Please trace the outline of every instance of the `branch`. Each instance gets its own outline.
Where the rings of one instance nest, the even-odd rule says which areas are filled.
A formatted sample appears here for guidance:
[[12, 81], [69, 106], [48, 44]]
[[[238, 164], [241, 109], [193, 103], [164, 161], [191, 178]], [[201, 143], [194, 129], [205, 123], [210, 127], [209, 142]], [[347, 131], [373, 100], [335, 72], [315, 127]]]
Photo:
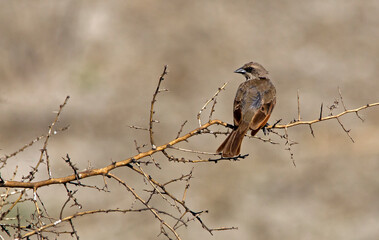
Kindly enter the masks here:
[[75, 213], [75, 214], [58, 220], [50, 224], [45, 225], [39, 228], [29, 232], [22, 236], [22, 238], [25, 238], [42, 231], [48, 228], [54, 227], [61, 223], [66, 222], [75, 218], [81, 216], [99, 213], [107, 213], [116, 212], [120, 213], [135, 212], [139, 212], [146, 211], [150, 210], [147, 208], [143, 208], [145, 209], [139, 209], [135, 210], [131, 209], [103, 209], [93, 210]]
[[[222, 89], [223, 91], [228, 83], [229, 82], [227, 82], [225, 83], [224, 83], [222, 87], [219, 88], [213, 96], [213, 97], [208, 100], [207, 101], [198, 113], [197, 115], [198, 123], [199, 121], [199, 126], [201, 126], [202, 125], [201, 120], [201, 116], [202, 112], [206, 109], [207, 105], [212, 101], [215, 101], [216, 99], [216, 98], [221, 91]], [[210, 113], [210, 117], [212, 116], [212, 112], [213, 112], [214, 105], [213, 104], [212, 109]]]
[[155, 120], [153, 120], [154, 110], [154, 103], [156, 102], [156, 98], [158, 94], [160, 91], [160, 87], [161, 83], [164, 79], [164, 77], [167, 73], [167, 64], [166, 66], [165, 64], [164, 69], [159, 79], [157, 87], [153, 95], [153, 98], [151, 102], [150, 112], [149, 125], [149, 130], [151, 146], [153, 150], [156, 148], [153, 137], [153, 122], [155, 122]]
[[166, 226], [175, 236], [178, 239], [176, 240], [181, 240], [181, 239], [176, 231], [167, 223], [161, 218], [157, 211], [150, 206], [144, 200], [129, 186], [123, 181], [121, 179], [114, 175], [109, 173], [109, 174], [106, 175], [114, 179], [125, 187], [128, 191], [132, 193], [134, 197], [138, 200], [149, 209], [150, 213], [151, 211], [155, 217], [160, 221], [162, 225]]
[[[183, 136], [175, 139], [163, 145], [157, 147], [148, 151], [140, 153], [134, 156], [121, 161], [115, 162], [105, 167], [101, 168], [84, 171], [69, 176], [58, 178], [53, 178], [45, 180], [34, 182], [7, 181], [0, 183], [0, 187], [21, 188], [30, 188], [37, 189], [41, 187], [56, 184], [61, 184], [94, 176], [101, 175], [107, 175], [111, 170], [122, 167], [126, 166], [131, 163], [137, 160], [141, 159], [145, 157], [150, 156], [157, 152], [160, 152], [180, 142], [185, 141], [189, 138], [193, 136], [201, 134], [202, 130], [206, 129], [211, 126], [216, 124], [226, 126], [227, 124], [219, 120], [213, 120], [190, 132], [189, 132]], [[79, 179], [76, 177], [79, 176]]]
[[[134, 161], [138, 160], [171, 147], [180, 142], [185, 141], [191, 137], [201, 134], [203, 130], [204, 130], [213, 125], [222, 125], [226, 127], [228, 124], [219, 120], [211, 120], [200, 127], [193, 130], [189, 132], [183, 136], [175, 139], [167, 143], [145, 152], [140, 153], [134, 156], [121, 161], [115, 162], [105, 167], [81, 172], [78, 173], [80, 179], [88, 178], [89, 177], [99, 175], [105, 175], [115, 168], [126, 166]], [[66, 183], [72, 181], [77, 180], [76, 174], [60, 178], [53, 178], [46, 180], [35, 182], [4, 181], [3, 183], [0, 183], [0, 187], [21, 188], [32, 188], [37, 189], [44, 186], [55, 184], [59, 184]], [[366, 105], [355, 109], [347, 110], [336, 115], [329, 116], [318, 119], [307, 121], [299, 121], [283, 125], [269, 126], [268, 125], [267, 129], [282, 129], [294, 127], [298, 125], [311, 125], [320, 122], [338, 118], [346, 114], [351, 113], [356, 113], [367, 108], [379, 106], [379, 102]]]
[[272, 126], [268, 126], [267, 129], [275, 128], [276, 129], [281, 129], [293, 127], [299, 125], [311, 125], [316, 123], [333, 119], [336, 119], [346, 114], [351, 113], [358, 113], [358, 112], [367, 108], [378, 106], [379, 106], [379, 102], [375, 103], [373, 103], [365, 105], [355, 109], [347, 110], [336, 115], [329, 116], [325, 117], [322, 117], [318, 119], [306, 121], [298, 121], [286, 124], [287, 125], [279, 125], [279, 124], [274, 127]]

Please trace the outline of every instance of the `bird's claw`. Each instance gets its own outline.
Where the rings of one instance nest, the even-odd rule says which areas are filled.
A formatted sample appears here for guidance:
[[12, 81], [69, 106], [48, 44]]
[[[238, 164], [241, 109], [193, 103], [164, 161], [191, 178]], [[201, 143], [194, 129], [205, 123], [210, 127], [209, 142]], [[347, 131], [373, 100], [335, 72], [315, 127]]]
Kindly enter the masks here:
[[267, 122], [262, 128], [262, 130], [264, 134], [264, 135], [268, 135], [268, 131], [267, 128], [269, 125]]
[[271, 130], [273, 127], [274, 129], [276, 125], [282, 121], [282, 119], [277, 120], [273, 125], [272, 125], [270, 129], [269, 129], [266, 128], [270, 126], [270, 124], [266, 123], [262, 128], [262, 130], [264, 134], [264, 135], [268, 135], [268, 134]]
[[238, 126], [229, 124], [228, 123], [226, 127], [233, 129], [231, 130], [235, 130], [239, 127]]

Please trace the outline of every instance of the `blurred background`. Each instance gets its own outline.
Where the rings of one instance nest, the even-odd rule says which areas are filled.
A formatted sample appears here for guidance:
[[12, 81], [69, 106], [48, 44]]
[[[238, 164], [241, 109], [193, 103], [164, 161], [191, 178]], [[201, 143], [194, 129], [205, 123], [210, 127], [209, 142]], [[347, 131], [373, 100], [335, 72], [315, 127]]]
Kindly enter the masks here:
[[[320, 104], [324, 104], [324, 114], [329, 114], [328, 108], [338, 97], [339, 86], [348, 109], [379, 101], [379, 81], [379, 1], [372, 0], [362, 1], [346, 0], [324, 1], [256, 1], [250, 0], [222, 1], [148, 1], [68, 1], [0, 1], [0, 155], [11, 153], [36, 137], [46, 133], [59, 107], [67, 95], [71, 97], [60, 118], [59, 127], [70, 124], [70, 129], [52, 138], [48, 147], [54, 176], [59, 177], [72, 172], [62, 159], [68, 152], [78, 168], [101, 167], [136, 154], [134, 139], [140, 144], [149, 142], [147, 132], [130, 129], [129, 125], [148, 126], [149, 105], [159, 77], [166, 63], [169, 67], [169, 73], [162, 85], [170, 91], [159, 95], [155, 108], [159, 124], [155, 124], [156, 144], [162, 144], [174, 139], [181, 125], [187, 119], [184, 133], [197, 127], [196, 113], [224, 82], [230, 82], [218, 98], [214, 117], [232, 123], [232, 104], [237, 87], [245, 78], [232, 72], [248, 61], [258, 61], [268, 70], [277, 89], [277, 104], [271, 117], [271, 123], [279, 119], [285, 124], [297, 117], [297, 90], [300, 94], [302, 120], [318, 119]], [[274, 145], [254, 139], [245, 139], [241, 153], [249, 153], [248, 158], [238, 162], [221, 162], [217, 164], [192, 164], [167, 163], [166, 159], [157, 155], [156, 160], [162, 162], [163, 170], [154, 170], [154, 177], [163, 181], [190, 171], [194, 166], [194, 175], [187, 197], [187, 204], [197, 210], [209, 209], [209, 214], [202, 217], [209, 227], [234, 226], [239, 230], [218, 232], [212, 237], [195, 222], [179, 232], [183, 239], [379, 239], [379, 164], [378, 131], [379, 108], [370, 108], [359, 113], [365, 119], [364, 123], [353, 114], [340, 118], [356, 142], [352, 142], [336, 121], [329, 121], [314, 125], [315, 139], [311, 135], [308, 127], [289, 128], [289, 138], [299, 143], [292, 148], [297, 167], [293, 166], [290, 156], [283, 141], [274, 135], [268, 136], [281, 144]], [[106, 237], [117, 239], [160, 239], [158, 221], [149, 213], [119, 215], [93, 215], [74, 220], [79, 236], [84, 239], [102, 239]], [[115, 184], [110, 188], [111, 193], [102, 195], [96, 191], [85, 191], [76, 198], [87, 209], [120, 207], [128, 208], [133, 200], [129, 193]], [[25, 176], [38, 159], [40, 144], [11, 159], [1, 173], [4, 179], [10, 179], [15, 166], [19, 166], [18, 177]], [[213, 152], [226, 137], [200, 136], [192, 139], [182, 147]], [[52, 212], [66, 200], [64, 188], [60, 197], [50, 188], [40, 192]], [[122, 169], [116, 173], [136, 188], [145, 186], [141, 179]], [[187, 156], [196, 160], [196, 156], [171, 151], [178, 157]], [[333, 113], [343, 111], [342, 106]], [[183, 188], [177, 188], [180, 195]]]

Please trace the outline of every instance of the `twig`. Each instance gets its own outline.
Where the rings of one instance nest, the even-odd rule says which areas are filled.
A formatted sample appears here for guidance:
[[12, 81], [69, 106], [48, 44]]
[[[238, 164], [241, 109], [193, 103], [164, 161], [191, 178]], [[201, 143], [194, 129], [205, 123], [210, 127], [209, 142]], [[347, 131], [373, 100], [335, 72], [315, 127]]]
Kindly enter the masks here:
[[182, 202], [185, 203], [185, 202], [187, 191], [188, 190], [190, 186], [189, 181], [192, 177], [192, 175], [194, 168], [192, 168], [190, 174], [189, 172], [188, 177], [186, 181], [186, 185], [184, 190], [182, 198]]
[[[325, 117], [323, 117], [320, 119], [311, 120], [307, 121], [300, 121], [291, 123], [284, 125], [276, 125], [275, 128], [277, 129], [281, 129], [293, 127], [299, 125], [305, 125], [314, 124], [323, 121], [332, 120], [330, 119], [335, 119], [349, 113], [354, 113], [358, 112], [367, 108], [378, 106], [379, 106], [379, 102], [375, 103], [367, 104], [365, 105], [355, 109], [347, 110], [336, 115], [329, 116]], [[269, 129], [273, 127], [271, 126], [266, 127]]]
[[209, 162], [213, 162], [216, 163], [221, 160], [230, 160], [239, 161], [240, 159], [244, 159], [248, 156], [250, 155], [248, 154], [243, 155], [239, 154], [239, 155], [232, 157], [222, 157], [215, 159], [208, 159]]
[[224, 83], [222, 87], [218, 89], [214, 95], [208, 100], [206, 102], [200, 110], [197, 115], [197, 117], [199, 125], [200, 126], [202, 125], [201, 120], [201, 116], [202, 112], [206, 109], [207, 105], [212, 101], [214, 101], [220, 92], [220, 91], [225, 89], [225, 88], [228, 83], [227, 81], [226, 83]]
[[[138, 145], [136, 140], [134, 140], [136, 149], [138, 153], [141, 153], [141, 150], [139, 150], [147, 145], [145, 144], [143, 144], [140, 148]], [[158, 165], [160, 164], [156, 162], [152, 155], [149, 156], [149, 157], [154, 164], [158, 169], [161, 169], [160, 165]], [[148, 164], [147, 162], [146, 165]]]
[[320, 110], [319, 121], [323, 120], [322, 119], [323, 105], [323, 104], [322, 102], [321, 105]]
[[[202, 226], [205, 229], [212, 235], [212, 229], [208, 228], [204, 223], [198, 215], [204, 211], [199, 212], [195, 212], [190, 209], [186, 204], [178, 199], [166, 190], [165, 185], [169, 184], [170, 183], [174, 181], [170, 181], [166, 183], [163, 185], [159, 183], [152, 178], [149, 179], [162, 190], [168, 196], [177, 203], [181, 205], [185, 210], [186, 213], [191, 213], [198, 221]], [[128, 166], [136, 172], [142, 175], [144, 174], [138, 169], [133, 166]], [[177, 179], [182, 179], [186, 177], [184, 176], [183, 176], [180, 178]], [[247, 155], [243, 156], [246, 157]]]
[[188, 149], [186, 149], [178, 147], [170, 146], [170, 149], [174, 149], [179, 151], [186, 152], [201, 154], [208, 155], [220, 155], [217, 153], [213, 153], [209, 152], [199, 151]]
[[253, 136], [247, 135], [247, 137], [257, 139], [264, 142], [268, 142], [275, 145], [280, 144], [277, 142], [272, 141], [272, 139], [268, 138], [270, 139], [265, 139], [255, 135], [256, 136]]
[[[343, 100], [342, 94], [340, 89], [338, 86], [338, 90], [341, 101], [345, 111], [347, 111], [346, 106]], [[357, 117], [363, 122], [364, 122], [364, 120], [358, 113], [357, 111], [356, 113]]]
[[73, 171], [75, 176], [76, 176], [76, 181], [77, 179], [79, 183], [79, 177], [78, 170], [79, 170], [71, 161], [71, 157], [70, 159], [69, 154], [66, 154], [66, 158], [62, 158], [70, 167]]
[[290, 157], [294, 166], [295, 168], [296, 166], [296, 164], [294, 158], [293, 159], [294, 154], [293, 154], [291, 146], [292, 146], [294, 142], [291, 143], [291, 140], [289, 138], [287, 128], [285, 128], [285, 132], [284, 137], [286, 140], [285, 145], [286, 145], [289, 147], [285, 150], [288, 150], [290, 154]]
[[23, 235], [22, 238], [26, 238], [35, 234], [38, 232], [42, 232], [46, 229], [57, 226], [57, 225], [75, 218], [81, 216], [99, 213], [104, 213], [119, 212], [119, 213], [136, 212], [147, 211], [151, 209], [145, 208], [143, 209], [139, 209], [135, 210], [131, 209], [102, 209], [79, 212], [67, 217], [58, 220], [50, 224], [47, 224], [39, 228], [29, 232]]
[[149, 129], [142, 127], [131, 125], [128, 127], [139, 130], [143, 130], [148, 131]]
[[180, 129], [177, 134], [176, 138], [179, 138], [181, 133], [182, 133], [183, 129], [185, 125], [188, 121], [186, 119], [181, 126]]
[[346, 105], [344, 103], [341, 91], [339, 87], [338, 86], [338, 90], [339, 94], [343, 107], [346, 112], [347, 110]]
[[[29, 179], [29, 182], [33, 180], [35, 176], [34, 177], [35, 174], [38, 170], [39, 165], [43, 162], [43, 158], [44, 154], [46, 157], [47, 155], [46, 150], [47, 152], [47, 145], [50, 137], [53, 133], [53, 128], [57, 122], [61, 113], [63, 109], [67, 103], [70, 97], [68, 96], [67, 96], [64, 101], [63, 104], [61, 104], [54, 120], [49, 127], [48, 133], [47, 134], [45, 138], [45, 141], [41, 150], [41, 152], [38, 163], [36, 165], [33, 169], [29, 174], [28, 176], [23, 179]], [[49, 174], [49, 178], [52, 178], [50, 168], [50, 164], [47, 156], [47, 161], [47, 163], [46, 161], [48, 176]]]
[[178, 234], [169, 224], [164, 221], [155, 209], [154, 209], [145, 202], [134, 190], [118, 177], [110, 173], [109, 173], [106, 175], [114, 179], [122, 185], [130, 192], [131, 192], [133, 196], [137, 199], [150, 210], [155, 217], [160, 221], [162, 225], [166, 226], [175, 236], [177, 240], [179, 240], [181, 239]]
[[[34, 139], [30, 142], [26, 144], [22, 147], [16, 151], [8, 155], [6, 155], [0, 158], [1, 163], [2, 161], [2, 167], [1, 165], [0, 169], [4, 167], [6, 164], [8, 159], [13, 157], [22, 152], [29, 147], [30, 147], [35, 143], [46, 137], [48, 135], [42, 135]], [[64, 131], [68, 129], [69, 127], [70, 126], [65, 126], [67, 127], [64, 127], [55, 131], [56, 132]]]
[[33, 194], [32, 202], [34, 203], [36, 214], [36, 216], [38, 220], [38, 225], [41, 226], [43, 225], [42, 220], [41, 221], [42, 215], [40, 209], [38, 205], [37, 198], [37, 192], [35, 191], [38, 191], [34, 189]]
[[69, 222], [72, 229], [71, 235], [74, 235], [77, 240], [79, 240], [79, 237], [72, 221], [72, 219], [69, 219], [68, 222]]
[[312, 126], [312, 124], [309, 124], [310, 131], [313, 137], [315, 138], [314, 132]]
[[[5, 203], [5, 200], [11, 195], [16, 194], [14, 193], [10, 193], [10, 188], [7, 188], [5, 194], [1, 194], [1, 196], [0, 211], [1, 211]], [[11, 180], [15, 180], [14, 179], [16, 176], [18, 170], [18, 166], [16, 166], [14, 173], [13, 171], [13, 175], [11, 179]], [[15, 192], [17, 192], [16, 190]]]
[[11, 207], [2, 213], [0, 217], [0, 220], [4, 219], [8, 214], [21, 200], [25, 192], [25, 188], [23, 191], [22, 190], [18, 198], [12, 203]]
[[151, 176], [149, 176], [145, 173], [140, 165], [141, 164], [135, 163], [139, 169], [140, 171], [147, 181], [162, 198], [163, 199], [167, 202], [172, 206], [176, 206], [175, 205], [171, 204], [167, 198], [163, 195], [155, 185], [150, 179], [151, 179]]
[[208, 120], [209, 122], [212, 118], [214, 111], [215, 113], [215, 108], [217, 101], [217, 99], [214, 99], [211, 109], [209, 115]]
[[153, 98], [151, 102], [150, 112], [149, 125], [149, 130], [150, 140], [151, 146], [153, 150], [156, 149], [156, 146], [154, 142], [153, 135], [153, 122], [156, 122], [153, 120], [154, 110], [154, 103], [156, 102], [156, 98], [158, 94], [160, 91], [160, 85], [164, 78], [167, 73], [167, 64], [166, 66], [165, 64], [164, 69], [159, 79], [157, 87], [153, 95]]
[[348, 130], [346, 129], [338, 117], [336, 118], [339, 124], [342, 128], [344, 131], [348, 136], [353, 143], [355, 142], [353, 138], [351, 137], [350, 133], [350, 129]]

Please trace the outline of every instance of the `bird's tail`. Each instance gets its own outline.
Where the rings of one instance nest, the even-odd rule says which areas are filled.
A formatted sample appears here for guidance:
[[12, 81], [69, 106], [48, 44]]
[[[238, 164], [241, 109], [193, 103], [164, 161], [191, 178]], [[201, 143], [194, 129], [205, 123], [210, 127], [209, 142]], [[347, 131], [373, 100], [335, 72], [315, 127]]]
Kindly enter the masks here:
[[232, 157], [237, 156], [240, 152], [242, 141], [245, 135], [248, 130], [248, 126], [244, 126], [240, 125], [237, 129], [232, 131], [230, 134], [220, 146], [217, 150], [217, 152], [222, 152], [222, 156], [225, 157]]

